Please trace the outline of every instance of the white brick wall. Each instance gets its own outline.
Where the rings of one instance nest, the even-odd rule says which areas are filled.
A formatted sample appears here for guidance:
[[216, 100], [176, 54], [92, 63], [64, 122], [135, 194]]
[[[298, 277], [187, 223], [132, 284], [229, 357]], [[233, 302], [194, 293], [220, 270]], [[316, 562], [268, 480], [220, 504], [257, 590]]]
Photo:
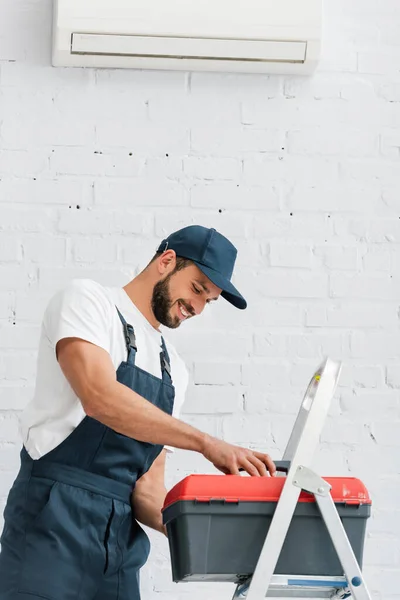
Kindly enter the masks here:
[[[324, 475], [358, 475], [369, 487], [374, 501], [365, 554], [365, 570], [375, 599], [399, 600], [400, 538], [399, 480], [400, 468], [400, 329], [399, 325], [400, 259], [400, 17], [399, 0], [326, 0], [323, 57], [319, 72], [312, 78], [66, 69], [50, 68], [51, 0], [0, 1], [0, 499], [3, 505], [18, 465], [18, 415], [33, 393], [36, 348], [42, 311], [50, 295], [70, 277], [91, 277], [108, 284], [123, 284], [146, 264], [162, 235], [191, 222], [217, 227], [237, 244], [240, 249], [235, 280], [249, 299], [249, 309], [242, 313], [222, 302], [173, 335], [193, 374], [183, 417], [189, 422], [226, 439], [266, 450], [279, 459], [309, 376], [325, 353], [344, 361], [342, 380], [314, 462]], [[218, 599], [231, 597], [231, 585], [174, 585], [171, 581], [166, 540], [152, 534], [153, 552], [142, 578], [143, 600]], [[168, 486], [191, 472], [213, 472], [203, 457], [180, 451], [168, 459]]]

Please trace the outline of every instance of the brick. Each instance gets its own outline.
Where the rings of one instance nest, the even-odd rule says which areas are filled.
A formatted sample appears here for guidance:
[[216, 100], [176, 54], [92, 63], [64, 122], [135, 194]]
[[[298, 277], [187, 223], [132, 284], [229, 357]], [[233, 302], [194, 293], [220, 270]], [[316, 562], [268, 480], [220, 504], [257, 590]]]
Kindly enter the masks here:
[[264, 239], [283, 238], [293, 241], [298, 240], [302, 242], [306, 241], [323, 242], [332, 235], [332, 227], [331, 220], [324, 216], [311, 214], [306, 215], [294, 213], [290, 214], [288, 210], [286, 215], [281, 216], [265, 215], [259, 214], [254, 220], [254, 236]]
[[1, 472], [0, 483], [0, 497], [6, 499], [14, 481], [17, 474], [16, 470], [6, 470]]
[[235, 333], [231, 331], [206, 330], [202, 324], [200, 317], [196, 322], [191, 324], [187, 323], [188, 327], [179, 335], [179, 339], [175, 342], [182, 356], [185, 356], [185, 360], [191, 360], [204, 359], [205, 354], [209, 360], [230, 358], [241, 361], [243, 356], [247, 356], [252, 347], [252, 339], [250, 334], [246, 332], [239, 332]]
[[389, 446], [391, 447], [400, 446], [400, 439], [398, 435], [399, 428], [400, 424], [400, 408], [399, 410], [397, 421], [389, 422], [391, 423], [385, 422], [374, 421], [371, 425], [371, 431], [376, 442], [380, 447], [385, 446]]
[[164, 157], [146, 158], [143, 170], [143, 176], [160, 182], [165, 181], [164, 185], [165, 185], [169, 191], [170, 180], [175, 180], [180, 181], [183, 177], [183, 159], [179, 156], [170, 156], [167, 153]]
[[358, 302], [341, 302], [340, 305], [332, 306], [314, 306], [306, 310], [306, 325], [310, 327], [337, 327], [360, 328], [381, 328], [385, 326], [396, 326], [398, 320], [397, 307], [384, 304], [370, 303], [360, 305]]
[[50, 151], [34, 149], [28, 150], [0, 150], [0, 173], [8, 176], [21, 177], [36, 177], [48, 171]]
[[22, 265], [14, 266], [6, 266], [0, 265], [0, 292], [4, 291], [26, 290], [35, 277], [35, 274], [31, 271], [27, 271]]
[[396, 358], [398, 357], [398, 351], [400, 340], [400, 335], [396, 333], [355, 332], [352, 336], [351, 343], [351, 355], [355, 358], [365, 358], [382, 360]]
[[327, 296], [327, 291], [328, 283], [327, 276], [323, 273], [317, 273], [306, 271], [289, 271], [283, 268], [272, 268], [264, 273], [262, 277], [256, 276], [246, 273], [241, 274], [237, 279], [237, 283], [244, 289], [251, 289], [255, 293], [263, 297], [302, 298], [322, 298]]
[[240, 383], [241, 379], [241, 367], [239, 363], [213, 362], [204, 362], [196, 361], [194, 368], [194, 373], [193, 380], [196, 385], [211, 386], [217, 386], [236, 385]]
[[387, 213], [394, 212], [396, 216], [399, 212], [400, 206], [400, 201], [398, 191], [396, 190], [394, 185], [388, 187], [384, 187], [381, 194], [381, 207], [382, 211], [389, 212]]
[[286, 172], [283, 170], [287, 163], [283, 161], [283, 157], [272, 154], [259, 153], [247, 158], [247, 156], [241, 161], [242, 169], [242, 179], [245, 184], [249, 186], [254, 186], [258, 185], [263, 186], [272, 185], [280, 186], [282, 180], [287, 180]]
[[369, 543], [366, 544], [366, 548], [365, 555], [362, 562], [366, 565], [393, 567], [399, 568], [400, 564], [400, 545], [398, 541], [385, 538], [380, 538], [379, 536], [369, 534]]
[[191, 190], [191, 205], [196, 208], [208, 208], [215, 207], [219, 209], [228, 209], [232, 208], [237, 209], [241, 208], [245, 205], [249, 209], [275, 210], [279, 208], [279, 198], [276, 190], [272, 187], [247, 187], [239, 184], [218, 182], [210, 184], [195, 184]]
[[400, 83], [388, 83], [381, 86], [378, 90], [378, 95], [386, 100], [390, 102], [400, 102]]
[[29, 263], [39, 263], [42, 265], [46, 264], [48, 265], [53, 264], [55, 265], [64, 264], [66, 259], [66, 248], [67, 242], [65, 238], [58, 237], [47, 235], [37, 235], [31, 236], [23, 235], [22, 242], [24, 257]]
[[185, 188], [178, 183], [160, 182], [143, 179], [131, 179], [127, 181], [100, 182], [95, 184], [95, 204], [102, 206], [109, 206], [111, 197], [113, 206], [131, 207], [166, 206], [184, 206], [188, 204], [188, 199]]
[[150, 233], [153, 228], [153, 217], [151, 213], [132, 211], [128, 209], [121, 212], [116, 212], [109, 209], [96, 208], [92, 210], [83, 209], [78, 211], [73, 209], [60, 212], [57, 228], [60, 233], [87, 234], [109, 234], [113, 233], [124, 234], [141, 234]]
[[378, 149], [378, 141], [377, 137], [373, 132], [365, 131], [345, 131], [329, 130], [318, 128], [314, 128], [302, 131], [290, 131], [287, 136], [288, 152], [291, 154], [313, 154], [326, 156], [343, 155], [362, 157], [375, 156]]
[[283, 160], [280, 161], [282, 168], [284, 181], [294, 187], [298, 185], [308, 189], [317, 183], [320, 185], [322, 184], [326, 186], [330, 183], [336, 187], [339, 176], [339, 168], [340, 164], [336, 157], [306, 156], [298, 154], [294, 155], [286, 154]]
[[289, 367], [287, 364], [275, 363], [263, 361], [261, 362], [253, 360], [252, 364], [242, 364], [242, 374], [241, 383], [246, 386], [257, 388], [277, 387], [278, 388], [289, 386]]
[[389, 387], [394, 388], [399, 388], [400, 390], [400, 365], [398, 364], [392, 364], [387, 366], [386, 377], [386, 382]]
[[0, 292], [0, 319], [7, 319], [7, 320], [11, 319], [13, 309], [15, 305], [15, 298], [13, 293], [8, 291]]
[[31, 208], [20, 206], [15, 207], [3, 206], [1, 209], [0, 231], [25, 232], [44, 232], [53, 230], [56, 219], [56, 214], [50, 209]]
[[13, 262], [19, 262], [22, 258], [22, 248], [21, 241], [14, 236], [5, 234], [0, 235], [0, 263]]
[[[20, 442], [19, 425], [19, 416], [17, 412], [10, 412], [0, 411], [0, 442]], [[3, 473], [0, 479], [1, 480], [3, 476]]]
[[220, 95], [214, 99], [209, 95], [205, 103], [203, 99], [190, 93], [190, 95], [176, 95], [171, 102], [166, 102], [164, 97], [150, 98], [148, 105], [149, 122], [156, 124], [160, 124], [164, 127], [166, 122], [171, 123], [175, 123], [180, 125], [184, 124], [190, 127], [194, 122], [207, 126], [214, 125], [218, 126], [235, 124], [240, 122], [240, 103], [237, 101], [232, 101], [231, 97], [223, 97]]
[[53, 173], [60, 175], [104, 176], [125, 176], [136, 177], [143, 169], [145, 160], [136, 156], [130, 156], [131, 152], [114, 151], [104, 152], [100, 150], [96, 150], [78, 147], [57, 147], [50, 157], [50, 167]]
[[292, 326], [297, 327], [303, 325], [303, 311], [296, 301], [292, 302], [288, 301], [276, 301], [266, 299], [262, 301], [257, 300], [251, 304], [251, 310], [247, 311], [250, 325], [258, 328], [261, 322], [265, 326], [283, 326], [287, 327]]
[[369, 431], [363, 422], [349, 422], [344, 419], [343, 416], [337, 417], [330, 416], [326, 421], [320, 439], [322, 443], [338, 443], [351, 446], [358, 445], [368, 446], [372, 441], [369, 435]]
[[[19, 115], [17, 123], [12, 119], [8, 119], [3, 122], [2, 131], [2, 137], [8, 149], [43, 148], [58, 146], [79, 146], [92, 145], [95, 141], [95, 128], [93, 124], [77, 117], [72, 121], [60, 119], [59, 114], [55, 112], [53, 107], [49, 108], [46, 114], [41, 114], [45, 109], [40, 107], [37, 118], [32, 119], [32, 114], [36, 113], [34, 104], [27, 115]], [[29, 105], [28, 100], [25, 105]]]
[[40, 290], [44, 293], [50, 295], [65, 286], [65, 283], [73, 279], [81, 278], [86, 279], [92, 279], [105, 286], [123, 286], [129, 281], [130, 277], [128, 273], [124, 273], [123, 268], [109, 267], [105, 268], [97, 264], [88, 268], [86, 266], [64, 267], [43, 267], [39, 268], [39, 282]]
[[335, 332], [321, 333], [318, 331], [289, 335], [288, 344], [288, 355], [297, 358], [305, 358], [322, 359], [327, 356], [334, 359], [341, 359], [349, 355], [349, 335]]
[[[215, 206], [214, 210], [196, 210], [192, 208], [188, 209], [182, 208], [175, 214], [171, 214], [171, 211], [163, 210], [158, 210], [155, 216], [155, 233], [161, 240], [172, 232], [180, 228], [188, 225], [197, 224], [207, 227], [214, 227], [224, 235], [230, 237], [248, 237], [252, 231], [253, 221], [253, 215], [241, 210], [225, 210]], [[221, 214], [218, 210], [222, 210]]]
[[0, 182], [0, 201], [27, 204], [31, 203], [36, 205], [45, 204], [58, 204], [69, 205], [73, 203], [74, 205], [83, 203], [88, 188], [76, 181], [52, 180], [36, 180], [16, 179], [14, 180], [4, 181]]
[[[140, 235], [125, 237], [118, 237], [117, 242], [119, 259], [124, 264], [133, 265], [141, 269], [145, 267], [154, 255], [160, 243], [162, 238], [159, 239], [149, 235], [140, 236]], [[92, 256], [92, 252], [93, 244], [84, 242], [82, 245], [82, 240], [77, 239], [77, 247], [80, 248], [80, 254], [82, 258], [85, 256], [89, 258]], [[107, 257], [114, 256], [114, 252], [110, 249], [108, 252], [107, 248], [109, 244], [114, 245], [115, 236], [110, 240], [99, 240], [103, 252]], [[95, 246], [98, 241], [93, 240]]]
[[224, 439], [230, 443], [240, 444], [244, 446], [250, 444], [265, 443], [271, 436], [271, 431], [270, 420], [266, 414], [263, 419], [258, 415], [249, 415], [243, 416], [235, 414], [235, 415], [223, 418], [223, 427]]
[[265, 101], [280, 95], [282, 86], [281, 78], [267, 75], [261, 77], [257, 74], [194, 72], [191, 78], [191, 93], [200, 103], [209, 102], [211, 98], [216, 98], [227, 97], [236, 100], [251, 98], [255, 95]]
[[386, 248], [370, 246], [366, 251], [362, 258], [362, 262], [363, 268], [365, 272], [387, 272], [391, 270], [391, 254], [390, 250]]
[[394, 300], [399, 297], [400, 287], [400, 279], [385, 274], [381, 275], [369, 275], [337, 274], [331, 274], [330, 293], [333, 298], [351, 298], [364, 299], [364, 298], [380, 300]]
[[288, 336], [282, 333], [272, 333], [268, 332], [262, 333], [261, 332], [254, 335], [254, 356], [258, 357], [285, 358], [287, 355], [289, 341]]
[[34, 392], [34, 388], [29, 386], [24, 382], [2, 382], [0, 389], [0, 410], [5, 411], [11, 410], [16, 411], [20, 411], [24, 409], [33, 396]]
[[20, 444], [15, 444], [7, 442], [2, 442], [0, 445], [0, 473], [3, 473], [5, 471], [11, 471], [16, 473], [19, 467], [20, 463], [20, 453], [21, 449]]
[[400, 153], [400, 131], [393, 130], [387, 133], [381, 134], [380, 139], [380, 151], [383, 156], [393, 158], [395, 159], [399, 157]]
[[187, 414], [226, 414], [241, 412], [243, 404], [242, 393], [236, 387], [227, 386], [196, 385], [189, 388], [187, 393], [185, 402], [182, 408], [182, 413]]
[[353, 391], [346, 390], [342, 390], [340, 394], [340, 404], [344, 417], [353, 419], [357, 419], [361, 422], [375, 417], [378, 405], [379, 409], [380, 418], [389, 422], [398, 417], [400, 406], [400, 393], [395, 390], [370, 390], [358, 389]]
[[357, 186], [344, 187], [343, 184], [339, 185], [333, 185], [329, 181], [327, 185], [315, 185], [312, 187], [303, 187], [300, 185], [295, 186], [289, 193], [286, 199], [286, 204], [289, 209], [299, 211], [305, 210], [335, 212], [354, 212], [366, 210], [371, 210], [378, 202], [380, 195], [380, 189], [376, 186], [370, 186], [362, 188]]
[[276, 152], [282, 147], [283, 135], [281, 131], [262, 129], [253, 129], [238, 126], [234, 128], [225, 129], [209, 128], [205, 127], [201, 128], [192, 128], [191, 139], [191, 149], [196, 154], [201, 154], [210, 153], [218, 157], [223, 156], [236, 158], [241, 155], [250, 152], [254, 153], [261, 152]]
[[311, 78], [291, 77], [284, 80], [284, 96], [288, 98], [300, 98], [321, 100], [324, 99], [340, 99], [340, 88], [339, 84], [341, 80], [340, 76], [336, 77], [322, 73], [316, 78]]
[[186, 127], [182, 126], [160, 127], [155, 124], [146, 123], [145, 125], [141, 124], [127, 122], [126, 120], [118, 121], [113, 120], [112, 123], [108, 122], [98, 122], [96, 126], [96, 136], [95, 140], [98, 147], [125, 148], [134, 153], [150, 153], [156, 156], [164, 155], [167, 153], [171, 155], [180, 155], [188, 153], [190, 144], [189, 131]]
[[315, 256], [321, 259], [322, 264], [330, 270], [350, 270], [355, 271], [358, 267], [358, 249], [355, 247], [347, 247], [343, 245], [334, 245], [326, 244], [322, 246], [316, 246], [314, 250]]
[[28, 382], [30, 385], [34, 383], [36, 372], [36, 353], [30, 353], [19, 351], [15, 354], [10, 352], [6, 354], [0, 353], [0, 380], [20, 382]]
[[71, 254], [74, 262], [81, 263], [94, 263], [98, 262], [102, 264], [113, 263], [115, 266], [117, 258], [117, 245], [114, 238], [85, 238], [77, 237], [71, 241]]
[[[279, 420], [282, 415], [293, 415], [293, 417], [297, 414], [302, 396], [302, 392], [293, 390], [283, 389], [276, 389], [261, 388], [257, 389], [257, 385], [251, 387], [244, 395], [244, 402], [245, 412], [251, 415], [255, 414], [266, 415], [271, 421], [275, 421], [279, 423]], [[286, 382], [284, 380], [281, 382], [283, 388]]]
[[395, 48], [391, 49], [385, 47], [383, 51], [369, 52], [358, 52], [358, 62], [357, 69], [359, 73], [376, 75], [377, 74], [388, 76], [394, 75], [398, 73], [398, 68], [400, 57], [400, 49]]
[[270, 264], [274, 267], [290, 267], [311, 269], [314, 263], [313, 258], [312, 249], [310, 245], [291, 244], [276, 242], [270, 242]]
[[234, 180], [241, 177], [242, 173], [242, 162], [234, 158], [224, 158], [196, 157], [192, 156], [184, 158], [183, 163], [183, 170], [186, 176], [196, 179], [212, 180]]
[[46, 306], [50, 299], [50, 295], [41, 293], [41, 292], [29, 290], [27, 293], [18, 293], [16, 297], [15, 310], [16, 320], [19, 324], [23, 321], [25, 321], [37, 324], [41, 322]]
[[18, 349], [28, 350], [31, 349], [36, 349], [39, 340], [40, 328], [35, 326], [3, 325], [0, 328], [0, 349], [5, 349], [9, 350]]

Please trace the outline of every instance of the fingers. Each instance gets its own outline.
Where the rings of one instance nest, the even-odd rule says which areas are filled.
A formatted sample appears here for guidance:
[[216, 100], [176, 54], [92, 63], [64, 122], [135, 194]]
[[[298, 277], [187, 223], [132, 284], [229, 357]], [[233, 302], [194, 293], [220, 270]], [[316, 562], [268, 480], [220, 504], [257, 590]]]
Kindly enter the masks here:
[[261, 460], [268, 470], [268, 471], [271, 476], [275, 476], [276, 474], [276, 468], [275, 464], [269, 455], [257, 452], [254, 452], [255, 456], [260, 460]]
[[254, 476], [267, 476], [269, 471], [270, 476], [275, 476], [276, 472], [276, 467], [272, 460], [268, 455], [257, 452], [247, 451], [249, 453], [241, 460], [240, 465], [249, 475]]

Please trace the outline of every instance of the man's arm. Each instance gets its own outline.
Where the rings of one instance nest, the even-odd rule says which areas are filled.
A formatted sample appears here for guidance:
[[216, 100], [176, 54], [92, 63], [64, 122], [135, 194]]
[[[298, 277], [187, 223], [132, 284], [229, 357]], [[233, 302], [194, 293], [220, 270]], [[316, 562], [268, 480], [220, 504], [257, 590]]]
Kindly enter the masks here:
[[166, 451], [163, 450], [146, 474], [141, 477], [137, 482], [132, 497], [132, 501], [134, 517], [142, 524], [162, 533], [166, 534], [166, 529], [162, 522], [162, 510], [167, 492], [164, 481], [166, 456]]
[[57, 343], [56, 352], [59, 364], [66, 378], [82, 404], [86, 414], [120, 433], [137, 440], [199, 452], [224, 473], [239, 474], [239, 469], [243, 469], [251, 475], [258, 476], [267, 475], [267, 468], [271, 474], [275, 474], [275, 465], [268, 455], [232, 445], [212, 437], [181, 421], [167, 414], [138, 394], [116, 380], [116, 374], [110, 355], [103, 349], [79, 338], [63, 338]]

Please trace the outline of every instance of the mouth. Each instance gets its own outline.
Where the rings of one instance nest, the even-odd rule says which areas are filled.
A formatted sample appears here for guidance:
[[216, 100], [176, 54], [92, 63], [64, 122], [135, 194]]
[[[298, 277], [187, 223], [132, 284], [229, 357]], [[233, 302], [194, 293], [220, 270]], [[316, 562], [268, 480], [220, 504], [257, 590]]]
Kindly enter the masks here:
[[179, 317], [182, 321], [190, 317], [191, 315], [191, 313], [184, 307], [182, 303], [178, 302], [178, 313]]

